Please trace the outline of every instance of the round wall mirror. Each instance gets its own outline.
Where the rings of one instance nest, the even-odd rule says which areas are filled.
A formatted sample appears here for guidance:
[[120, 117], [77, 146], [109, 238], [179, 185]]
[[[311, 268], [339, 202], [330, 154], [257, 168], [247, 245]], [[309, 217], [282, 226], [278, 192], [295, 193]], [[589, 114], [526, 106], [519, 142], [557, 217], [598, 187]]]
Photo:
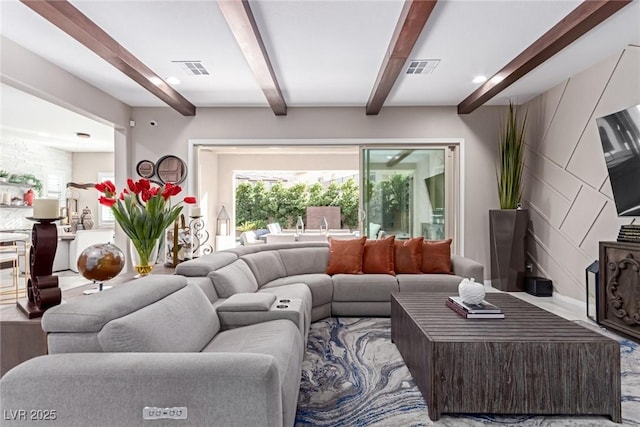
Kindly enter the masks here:
[[155, 167], [154, 163], [148, 160], [142, 160], [137, 164], [136, 168], [137, 174], [143, 178], [148, 178], [146, 179], [153, 177], [153, 176], [155, 172]]
[[187, 168], [185, 163], [179, 158], [172, 155], [168, 155], [159, 159], [155, 166], [156, 166], [156, 175], [162, 183], [180, 184], [186, 179], [187, 173]]

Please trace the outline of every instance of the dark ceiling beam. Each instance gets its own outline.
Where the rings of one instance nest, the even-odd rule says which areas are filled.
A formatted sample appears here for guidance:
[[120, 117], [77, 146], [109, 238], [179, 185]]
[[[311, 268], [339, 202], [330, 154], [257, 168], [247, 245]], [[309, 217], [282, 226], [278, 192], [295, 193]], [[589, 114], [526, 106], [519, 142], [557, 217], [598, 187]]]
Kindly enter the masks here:
[[[29, 0], [20, 0], [27, 6], [82, 44], [156, 96], [184, 116], [196, 116], [196, 107], [170, 86], [161, 78], [86, 16], [67, 1]], [[154, 84], [152, 80], [157, 80], [159, 84]]]
[[557, 24], [544, 34], [471, 94], [457, 106], [458, 114], [469, 114], [484, 104], [506, 88], [589, 31], [604, 21], [623, 7], [632, 2], [632, 0], [585, 0]]
[[405, 0], [401, 13], [371, 93], [366, 106], [366, 115], [378, 115], [384, 103], [395, 83], [401, 71], [436, 4], [438, 0]]
[[262, 39], [249, 4], [248, 0], [218, 0], [218, 4], [248, 63], [255, 77], [275, 115], [287, 115], [287, 107], [278, 83]]

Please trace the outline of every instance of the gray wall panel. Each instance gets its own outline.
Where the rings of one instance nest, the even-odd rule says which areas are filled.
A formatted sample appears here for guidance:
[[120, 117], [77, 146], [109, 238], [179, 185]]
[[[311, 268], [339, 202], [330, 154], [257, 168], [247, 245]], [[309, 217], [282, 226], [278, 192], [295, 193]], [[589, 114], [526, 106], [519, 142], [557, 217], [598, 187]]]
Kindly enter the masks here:
[[524, 197], [525, 206], [531, 209], [528, 249], [528, 256], [534, 267], [535, 273], [552, 279], [557, 293], [584, 301], [584, 268], [598, 258], [598, 241], [615, 240], [621, 224], [630, 224], [635, 218], [619, 218], [616, 213], [595, 119], [640, 103], [640, 47], [629, 45], [626, 49], [560, 84], [526, 104], [530, 109], [529, 138], [544, 134], [543, 142], [529, 142]]

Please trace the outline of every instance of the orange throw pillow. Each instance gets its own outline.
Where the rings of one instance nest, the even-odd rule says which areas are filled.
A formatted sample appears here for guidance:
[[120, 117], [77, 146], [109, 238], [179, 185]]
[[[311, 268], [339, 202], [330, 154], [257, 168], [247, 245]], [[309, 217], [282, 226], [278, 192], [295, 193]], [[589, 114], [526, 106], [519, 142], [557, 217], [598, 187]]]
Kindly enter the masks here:
[[364, 246], [364, 252], [362, 269], [364, 273], [377, 274], [386, 274], [395, 275], [394, 266], [394, 246], [395, 236], [391, 236], [387, 238], [376, 240], [367, 240]]
[[422, 237], [405, 240], [395, 240], [395, 273], [413, 274], [417, 274], [421, 273], [422, 262], [423, 244], [424, 238]]
[[362, 262], [366, 237], [360, 237], [362, 238], [345, 240], [329, 239], [329, 261], [325, 273], [330, 275], [342, 273], [345, 274], [362, 274]]
[[451, 245], [452, 239], [441, 241], [424, 240], [422, 262], [422, 273], [443, 273], [452, 274], [451, 254]]

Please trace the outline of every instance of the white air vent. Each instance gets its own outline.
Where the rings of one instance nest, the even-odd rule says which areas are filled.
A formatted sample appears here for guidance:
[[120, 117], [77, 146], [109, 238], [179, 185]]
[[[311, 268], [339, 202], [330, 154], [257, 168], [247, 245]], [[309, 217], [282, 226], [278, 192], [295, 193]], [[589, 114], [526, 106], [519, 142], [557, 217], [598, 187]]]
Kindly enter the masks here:
[[410, 60], [408, 68], [405, 74], [430, 74], [437, 66], [440, 62], [440, 59], [426, 59], [422, 60]]
[[210, 74], [201, 61], [171, 61], [174, 63], [178, 64], [182, 70], [190, 76], [197, 76], [208, 75]]

